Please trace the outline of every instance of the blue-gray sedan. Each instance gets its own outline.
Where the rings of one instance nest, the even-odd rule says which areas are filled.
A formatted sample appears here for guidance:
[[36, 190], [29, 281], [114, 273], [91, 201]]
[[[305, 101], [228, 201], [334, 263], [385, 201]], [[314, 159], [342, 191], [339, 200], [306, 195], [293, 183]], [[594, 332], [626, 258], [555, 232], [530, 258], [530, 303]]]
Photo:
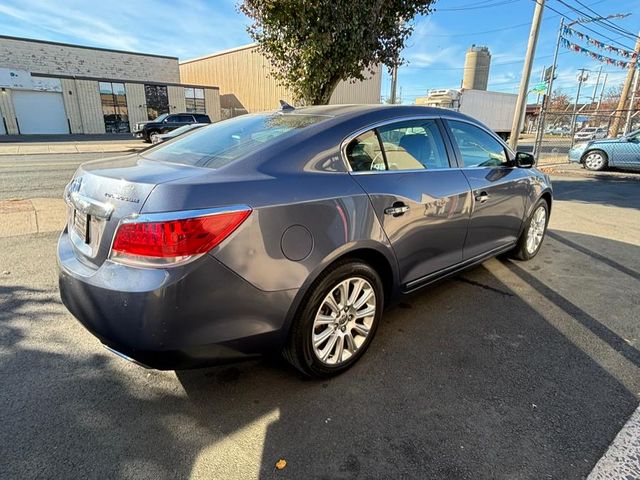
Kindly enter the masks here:
[[586, 168], [593, 171], [599, 171], [611, 167], [627, 169], [640, 169], [640, 130], [637, 130], [617, 139], [611, 139], [595, 140], [576, 144], [569, 152], [569, 161], [573, 163], [580, 163]]
[[536, 255], [542, 244], [551, 210], [552, 194], [548, 177], [534, 168], [532, 155], [512, 152], [498, 136], [470, 117], [444, 110], [412, 106], [323, 106], [248, 115], [213, 124], [139, 154], [81, 165], [65, 191], [69, 221], [58, 242], [59, 285], [63, 302], [76, 318], [111, 351], [145, 366], [162, 369], [195, 367], [278, 350], [304, 374], [329, 377], [348, 368], [362, 356], [374, 337], [385, 306], [404, 295], [504, 252], [526, 261]]

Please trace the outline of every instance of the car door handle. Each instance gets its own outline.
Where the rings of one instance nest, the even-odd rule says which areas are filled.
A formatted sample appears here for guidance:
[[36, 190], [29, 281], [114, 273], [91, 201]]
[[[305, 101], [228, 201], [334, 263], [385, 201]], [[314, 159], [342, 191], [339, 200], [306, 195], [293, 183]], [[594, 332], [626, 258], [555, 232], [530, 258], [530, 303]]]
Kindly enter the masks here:
[[407, 205], [399, 203], [395, 203], [392, 207], [389, 207], [384, 210], [384, 213], [388, 215], [398, 216], [402, 215], [408, 211], [410, 207]]
[[484, 203], [491, 197], [484, 191], [480, 193], [476, 193], [475, 198], [475, 200], [481, 203]]

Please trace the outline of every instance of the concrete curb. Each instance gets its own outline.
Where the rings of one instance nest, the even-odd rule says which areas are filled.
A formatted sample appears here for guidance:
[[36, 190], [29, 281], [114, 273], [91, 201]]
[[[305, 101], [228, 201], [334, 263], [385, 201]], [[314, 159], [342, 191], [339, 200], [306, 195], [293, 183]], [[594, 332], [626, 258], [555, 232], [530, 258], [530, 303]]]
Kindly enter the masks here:
[[63, 154], [100, 153], [133, 153], [148, 147], [148, 145], [140, 146], [112, 145], [53, 145], [35, 146], [31, 145], [19, 146], [12, 146], [0, 145], [0, 156], [40, 155]]
[[587, 478], [589, 480], [640, 479], [640, 407], [638, 407], [620, 431], [611, 444], [608, 449], [598, 462]]
[[50, 198], [36, 198], [24, 200], [8, 200], [0, 201], [0, 238], [57, 231], [62, 231], [66, 222], [66, 207], [62, 199]]

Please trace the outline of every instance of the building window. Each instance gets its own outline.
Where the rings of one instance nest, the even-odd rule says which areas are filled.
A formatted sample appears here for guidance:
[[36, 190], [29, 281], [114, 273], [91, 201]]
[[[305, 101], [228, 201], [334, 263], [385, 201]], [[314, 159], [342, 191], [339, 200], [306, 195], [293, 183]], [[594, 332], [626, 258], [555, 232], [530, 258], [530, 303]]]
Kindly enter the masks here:
[[184, 88], [185, 94], [186, 112], [191, 113], [206, 113], [205, 106], [204, 89], [198, 88]]
[[120, 83], [106, 82], [99, 82], [99, 87], [106, 133], [125, 133], [130, 131], [128, 115], [128, 110], [126, 100], [126, 94], [124, 84]]
[[169, 106], [167, 86], [161, 85], [145, 85], [145, 96], [148, 116], [148, 120], [152, 120], [165, 113], [169, 114]]

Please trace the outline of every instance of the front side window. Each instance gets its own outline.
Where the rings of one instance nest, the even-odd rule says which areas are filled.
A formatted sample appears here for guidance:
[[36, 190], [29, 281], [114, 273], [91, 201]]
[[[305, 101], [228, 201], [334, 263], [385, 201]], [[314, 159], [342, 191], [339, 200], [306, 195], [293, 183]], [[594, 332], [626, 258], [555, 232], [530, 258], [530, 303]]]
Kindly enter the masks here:
[[186, 112], [191, 113], [206, 113], [205, 108], [204, 89], [200, 88], [184, 88], [185, 94]]
[[99, 88], [104, 120], [105, 128], [106, 133], [125, 133], [129, 132], [128, 108], [127, 108], [125, 87], [124, 84], [115, 82], [99, 82]]
[[469, 123], [449, 120], [448, 123], [455, 141], [457, 145], [465, 167], [493, 167], [505, 165], [508, 163], [506, 152], [502, 144], [491, 135], [480, 128]]

